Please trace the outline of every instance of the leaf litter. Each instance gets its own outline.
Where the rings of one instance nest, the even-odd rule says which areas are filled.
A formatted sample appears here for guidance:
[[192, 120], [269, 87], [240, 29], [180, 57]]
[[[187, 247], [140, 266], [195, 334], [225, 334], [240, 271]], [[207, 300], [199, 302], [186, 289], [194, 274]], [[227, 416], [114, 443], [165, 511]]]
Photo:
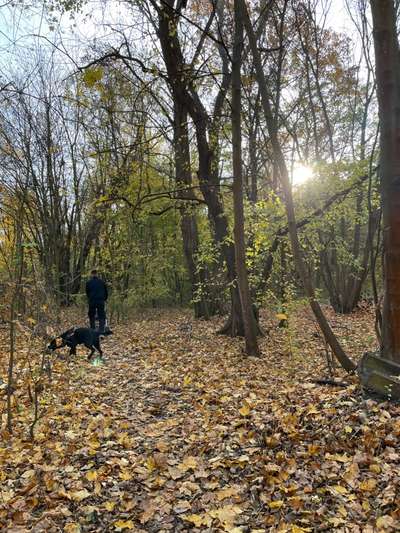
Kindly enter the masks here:
[[[85, 350], [80, 350], [75, 358], [54, 358], [52, 379], [40, 397], [41, 417], [35, 426], [34, 441], [30, 440], [25, 425], [33, 411], [18, 395], [14, 434], [10, 437], [3, 431], [0, 446], [0, 530], [14, 533], [26, 531], [74, 533], [104, 531], [167, 532], [204, 531], [249, 532], [280, 531], [284, 532], [331, 531], [355, 532], [396, 531], [400, 530], [399, 406], [364, 397], [355, 378], [337, 374], [350, 385], [345, 388], [321, 386], [313, 382], [325, 374], [324, 347], [309, 313], [303, 309], [290, 321], [291, 332], [277, 328], [274, 315], [263, 315], [263, 326], [270, 332], [261, 342], [263, 358], [245, 358], [239, 340], [215, 335], [219, 321], [191, 321], [186, 313], [166, 312], [152, 320], [143, 319], [116, 328], [115, 335], [104, 342], [106, 363], [93, 367], [85, 359]], [[373, 347], [373, 316], [364, 309], [347, 317], [330, 316], [334, 328], [351, 355]], [[0, 345], [5, 359], [6, 334]], [[192, 326], [185, 331], [181, 325], [190, 322]]]

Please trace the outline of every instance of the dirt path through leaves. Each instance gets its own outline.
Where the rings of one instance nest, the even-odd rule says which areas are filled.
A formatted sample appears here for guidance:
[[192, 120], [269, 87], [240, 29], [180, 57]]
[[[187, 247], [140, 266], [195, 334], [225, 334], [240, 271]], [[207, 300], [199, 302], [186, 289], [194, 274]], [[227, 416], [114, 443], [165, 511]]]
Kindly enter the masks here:
[[[36, 442], [30, 443], [23, 434], [0, 446], [2, 472], [0, 519], [6, 531], [86, 532], [103, 531], [228, 531], [236, 533], [251, 531], [397, 531], [399, 524], [399, 457], [397, 443], [400, 432], [399, 407], [363, 400], [355, 384], [343, 389], [316, 386], [311, 380], [323, 374], [322, 346], [307, 312], [299, 315], [291, 333], [274, 328], [263, 342], [264, 358], [247, 360], [242, 354], [239, 341], [215, 335], [216, 323], [193, 322], [191, 329], [184, 315], [170, 313], [150, 321], [142, 321], [116, 328], [115, 336], [104, 341], [106, 364], [94, 367], [83, 360], [84, 351], [73, 361], [57, 361], [54, 366], [53, 383], [41, 400], [42, 418], [36, 428]], [[335, 325], [338, 330], [351, 322], [351, 331], [345, 330], [342, 339], [359, 347], [370, 342], [371, 319], [362, 313]]]

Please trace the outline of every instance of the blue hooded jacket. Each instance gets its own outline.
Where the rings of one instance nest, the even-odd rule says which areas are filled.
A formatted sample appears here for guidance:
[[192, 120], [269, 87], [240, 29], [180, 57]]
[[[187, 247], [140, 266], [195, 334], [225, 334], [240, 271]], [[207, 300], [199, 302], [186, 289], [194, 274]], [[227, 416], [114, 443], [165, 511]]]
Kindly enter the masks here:
[[89, 280], [87, 281], [86, 286], [86, 294], [90, 303], [104, 302], [107, 300], [108, 296], [107, 286], [106, 286], [105, 282], [96, 276], [94, 276]]

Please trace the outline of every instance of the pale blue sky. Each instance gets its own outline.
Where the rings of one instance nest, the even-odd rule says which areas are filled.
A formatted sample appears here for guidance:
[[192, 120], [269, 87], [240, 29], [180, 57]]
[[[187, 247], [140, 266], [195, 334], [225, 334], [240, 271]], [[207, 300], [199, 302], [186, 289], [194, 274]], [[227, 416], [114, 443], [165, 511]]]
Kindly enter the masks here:
[[[52, 30], [46, 21], [43, 10], [39, 7], [34, 10], [30, 8], [26, 11], [5, 6], [0, 9], [0, 73], [4, 73], [14, 61], [15, 57], [21, 54], [34, 54], [37, 49], [46, 45], [46, 38], [51, 42], [59, 42], [61, 37], [59, 30], [63, 32], [62, 41], [74, 57], [78, 58], [83, 49], [84, 41], [99, 34], [99, 30], [87, 16], [78, 16], [76, 29], [70, 30], [71, 22], [68, 15], [64, 15], [58, 28]], [[345, 6], [345, 0], [322, 0], [326, 5], [330, 5], [329, 15], [327, 19], [327, 24], [337, 31], [346, 31], [354, 36], [354, 30]], [[121, 9], [119, 2], [108, 2], [107, 19], [117, 19]], [[97, 2], [95, 0], [90, 3], [91, 11]], [[100, 14], [99, 21], [104, 17]]]

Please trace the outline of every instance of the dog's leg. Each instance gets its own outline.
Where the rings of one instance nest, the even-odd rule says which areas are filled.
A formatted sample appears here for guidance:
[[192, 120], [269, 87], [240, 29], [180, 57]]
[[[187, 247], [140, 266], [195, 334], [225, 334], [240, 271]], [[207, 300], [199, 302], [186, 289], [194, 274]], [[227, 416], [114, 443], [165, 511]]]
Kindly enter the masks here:
[[100, 344], [99, 339], [98, 337], [94, 343], [94, 346], [97, 350], [99, 353], [101, 358], [103, 358], [103, 353], [100, 347]]
[[91, 344], [85, 343], [85, 347], [91, 350], [90, 354], [88, 356], [88, 360], [92, 360], [91, 359], [94, 354], [94, 346]]

